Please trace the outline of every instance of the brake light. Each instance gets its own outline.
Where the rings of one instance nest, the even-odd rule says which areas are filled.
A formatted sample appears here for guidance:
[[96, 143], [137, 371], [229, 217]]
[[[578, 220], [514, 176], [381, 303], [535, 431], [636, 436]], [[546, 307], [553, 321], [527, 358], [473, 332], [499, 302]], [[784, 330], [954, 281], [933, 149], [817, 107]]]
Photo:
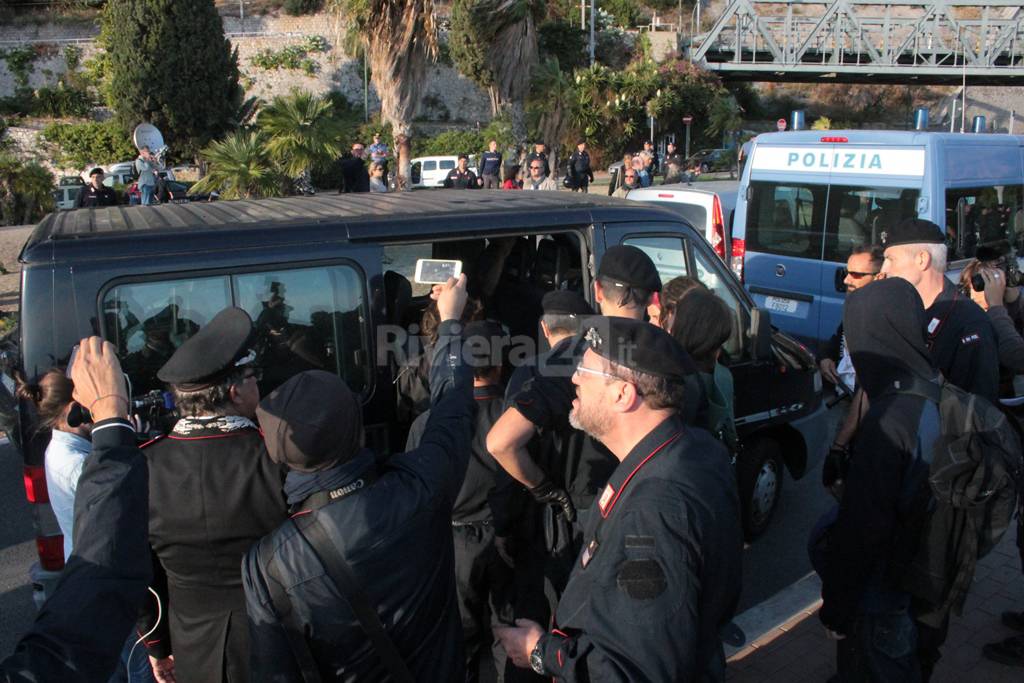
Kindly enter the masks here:
[[745, 253], [745, 240], [734, 238], [732, 241], [731, 260], [730, 264], [733, 272], [740, 281], [743, 282], [744, 263]]
[[827, 136], [820, 138], [820, 141], [824, 143], [848, 143], [848, 137], [836, 136]]
[[60, 571], [64, 566], [64, 540], [62, 534], [53, 536], [37, 537], [36, 542], [40, 565], [44, 570], [51, 571]]
[[726, 258], [725, 248], [726, 248], [724, 228], [724, 222], [720, 199], [716, 193], [713, 200], [712, 215], [712, 227], [711, 244], [716, 254], [724, 261]]
[[667, 198], [669, 199], [674, 198], [674, 195], [671, 193], [658, 193], [658, 198]]
[[27, 501], [34, 504], [49, 502], [48, 494], [46, 484], [45, 469], [41, 466], [23, 466], [23, 477]]

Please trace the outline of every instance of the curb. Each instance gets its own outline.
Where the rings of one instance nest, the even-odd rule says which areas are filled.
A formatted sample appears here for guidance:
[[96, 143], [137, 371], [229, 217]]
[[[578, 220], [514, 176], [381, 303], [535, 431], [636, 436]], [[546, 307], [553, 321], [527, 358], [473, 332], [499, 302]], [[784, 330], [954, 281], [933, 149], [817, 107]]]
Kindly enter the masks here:
[[733, 621], [747, 636], [746, 643], [739, 647], [725, 645], [725, 654], [727, 661], [735, 661], [743, 658], [755, 650], [771, 642], [808, 617], [816, 613], [822, 604], [820, 579], [815, 572], [810, 572], [795, 583], [785, 588], [766, 600], [736, 616]]

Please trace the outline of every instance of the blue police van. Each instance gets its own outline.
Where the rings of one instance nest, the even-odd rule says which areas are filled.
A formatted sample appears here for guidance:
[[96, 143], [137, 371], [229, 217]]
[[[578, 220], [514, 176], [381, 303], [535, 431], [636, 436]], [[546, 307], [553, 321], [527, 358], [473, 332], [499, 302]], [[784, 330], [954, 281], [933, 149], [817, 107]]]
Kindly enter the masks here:
[[833, 335], [841, 319], [845, 290], [843, 283], [845, 262], [855, 245], [879, 243], [881, 232], [903, 219], [915, 216], [933, 221], [946, 230], [950, 269], [957, 270], [973, 256], [979, 244], [1008, 239], [1020, 252], [1024, 226], [1024, 136], [859, 130], [855, 131], [800, 131], [764, 134], [755, 138], [741, 181], [734, 220], [731, 265], [759, 306], [771, 311], [773, 324], [817, 352], [820, 343]]

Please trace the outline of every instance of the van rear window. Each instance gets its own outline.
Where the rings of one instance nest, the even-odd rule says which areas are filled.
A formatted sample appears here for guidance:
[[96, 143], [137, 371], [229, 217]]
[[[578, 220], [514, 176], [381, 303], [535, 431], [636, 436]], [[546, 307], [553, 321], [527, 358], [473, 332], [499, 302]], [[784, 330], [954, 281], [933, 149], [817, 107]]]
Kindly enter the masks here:
[[981, 187], [947, 189], [945, 196], [945, 211], [949, 261], [974, 257], [979, 246], [1007, 240], [1015, 247], [1019, 254], [1024, 248], [1024, 185], [989, 185]]
[[879, 243], [882, 232], [904, 219], [916, 215], [920, 189], [842, 185], [791, 184], [763, 182], [752, 182], [746, 229], [747, 250], [842, 263], [846, 261], [855, 246]]
[[225, 307], [237, 306], [247, 311], [256, 324], [255, 350], [264, 375], [259, 387], [264, 395], [298, 372], [316, 368], [339, 374], [357, 393], [368, 387], [370, 381], [366, 347], [368, 316], [361, 275], [354, 269], [343, 264], [310, 268], [267, 271], [231, 275], [121, 284], [107, 291], [103, 299], [104, 336], [116, 346], [119, 357], [132, 382], [132, 391], [135, 397], [164, 386], [155, 375], [176, 349]]

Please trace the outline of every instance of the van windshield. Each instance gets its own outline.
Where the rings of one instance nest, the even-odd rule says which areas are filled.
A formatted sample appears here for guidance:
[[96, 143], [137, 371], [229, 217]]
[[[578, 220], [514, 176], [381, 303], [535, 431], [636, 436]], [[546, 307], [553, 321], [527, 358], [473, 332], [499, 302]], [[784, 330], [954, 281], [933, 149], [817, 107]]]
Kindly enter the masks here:
[[882, 232], [905, 218], [915, 216], [920, 188], [903, 188], [755, 181], [750, 183], [750, 196], [746, 229], [746, 251], [768, 253], [844, 263], [854, 247], [863, 244], [878, 244]]

